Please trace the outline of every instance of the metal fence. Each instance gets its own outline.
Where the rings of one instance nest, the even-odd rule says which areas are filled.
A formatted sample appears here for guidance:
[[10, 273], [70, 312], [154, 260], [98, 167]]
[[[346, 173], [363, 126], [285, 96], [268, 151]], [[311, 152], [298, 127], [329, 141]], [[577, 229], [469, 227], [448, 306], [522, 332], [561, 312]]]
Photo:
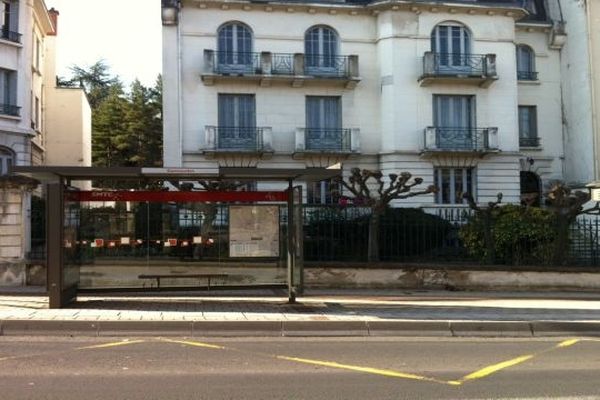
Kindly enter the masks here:
[[[482, 262], [468, 253], [460, 238], [461, 227], [468, 223], [473, 211], [465, 207], [428, 207], [424, 208], [393, 208], [381, 219], [379, 229], [379, 246], [380, 260], [387, 262], [478, 263]], [[303, 212], [304, 254], [306, 261], [367, 262], [371, 210], [367, 207], [314, 205], [304, 205]], [[123, 211], [95, 209], [82, 213], [82, 224], [95, 232], [81, 231], [82, 239], [92, 240], [96, 237], [119, 237], [123, 235], [142, 237], [145, 241], [168, 237], [182, 238], [201, 234], [199, 228], [203, 221], [199, 213], [157, 205], [157, 209], [148, 210], [142, 203], [138, 209], [127, 212]], [[582, 215], [570, 228], [568, 266], [600, 266], [600, 215]], [[227, 257], [228, 217], [227, 206], [217, 206], [210, 234], [215, 238], [215, 245], [203, 250], [206, 256], [218, 259]], [[45, 220], [43, 200], [37, 199], [32, 202], [32, 249], [28, 257], [32, 260], [45, 260]], [[186, 257], [191, 247], [177, 251], [160, 247], [147, 249], [151, 255], [159, 255], [168, 250], [170, 256]], [[286, 230], [287, 210], [282, 206], [280, 215], [282, 232]], [[512, 265], [532, 264], [533, 258], [512, 259]], [[98, 253], [118, 253], [118, 248], [109, 248], [94, 251]], [[514, 251], [528, 254], [527, 249], [519, 248]], [[153, 235], [143, 234], [148, 230], [152, 231]], [[521, 243], [525, 247], [531, 244]]]

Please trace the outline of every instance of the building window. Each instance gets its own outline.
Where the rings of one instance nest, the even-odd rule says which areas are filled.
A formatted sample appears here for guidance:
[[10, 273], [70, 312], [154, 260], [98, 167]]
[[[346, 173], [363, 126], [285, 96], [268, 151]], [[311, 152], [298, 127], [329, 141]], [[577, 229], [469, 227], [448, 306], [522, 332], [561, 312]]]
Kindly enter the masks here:
[[317, 26], [309, 29], [305, 35], [305, 62], [308, 73], [325, 73], [329, 72], [337, 74], [340, 67], [339, 58], [339, 42], [337, 33], [332, 28], [325, 26]]
[[218, 29], [218, 70], [222, 73], [236, 73], [252, 72], [255, 64], [254, 59], [258, 60], [252, 52], [252, 33], [248, 27], [240, 23], [229, 23]]
[[41, 43], [40, 39], [36, 36], [34, 38], [34, 66], [35, 70], [39, 72], [40, 70], [41, 49]]
[[463, 199], [463, 193], [471, 193], [475, 199], [476, 198], [474, 177], [474, 170], [471, 168], [436, 168], [434, 171], [434, 181], [439, 191], [436, 193], [435, 198], [437, 204], [466, 204], [466, 200]]
[[18, 31], [18, 5], [17, 1], [13, 0], [0, 0], [0, 38], [11, 41], [18, 42], [20, 41], [20, 36], [17, 31]]
[[248, 94], [219, 94], [218, 101], [218, 123], [217, 148], [224, 149], [228, 148], [249, 149], [256, 148], [257, 144], [256, 114], [255, 105], [255, 96]]
[[9, 167], [13, 165], [14, 161], [14, 154], [13, 152], [9, 150], [4, 148], [0, 148], [0, 175], [4, 175], [8, 173]]
[[33, 129], [40, 131], [41, 130], [40, 121], [40, 101], [38, 97], [36, 95], [34, 102], [34, 114]]
[[517, 76], [518, 80], [537, 80], [537, 73], [535, 70], [535, 54], [532, 48], [528, 46], [524, 45], [518, 45], [516, 48], [517, 72]]
[[445, 95], [434, 95], [434, 102], [433, 106], [434, 114], [434, 125], [436, 129], [436, 147], [443, 149], [472, 149], [476, 143], [476, 139], [475, 104], [475, 96]]
[[341, 184], [334, 179], [317, 182], [307, 182], [307, 203], [313, 205], [322, 205], [337, 204], [341, 193]]
[[445, 25], [439, 25], [434, 28], [431, 37], [431, 50], [438, 55], [438, 67], [443, 72], [444, 67], [450, 68], [454, 71], [459, 68], [471, 69], [470, 63], [467, 56], [471, 54], [471, 41], [469, 32], [465, 27], [457, 24], [452, 25], [449, 24]]
[[519, 143], [521, 147], [535, 147], [539, 146], [539, 140], [537, 132], [537, 110], [535, 106], [519, 106], [518, 110], [519, 122]]
[[17, 75], [16, 71], [0, 69], [0, 114], [15, 116], [19, 116], [20, 108], [16, 106], [17, 88]]
[[340, 149], [342, 145], [342, 123], [341, 98], [337, 96], [306, 96], [306, 149], [314, 150]]

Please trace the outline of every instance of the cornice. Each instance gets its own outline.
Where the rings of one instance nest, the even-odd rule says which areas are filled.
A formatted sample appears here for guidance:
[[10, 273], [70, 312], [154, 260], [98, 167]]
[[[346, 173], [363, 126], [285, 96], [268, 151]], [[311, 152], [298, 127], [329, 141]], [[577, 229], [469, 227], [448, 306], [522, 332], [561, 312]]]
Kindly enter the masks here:
[[431, 13], [441, 13], [512, 17], [516, 22], [529, 14], [522, 8], [497, 5], [454, 3], [429, 2], [402, 0], [382, 0], [367, 4], [326, 3], [318, 2], [293, 2], [269, 1], [259, 2], [247, 0], [183, 0], [183, 6], [194, 6], [202, 9], [209, 8], [219, 8], [225, 10], [262, 11], [268, 12], [281, 11], [290, 13], [301, 12], [312, 14], [319, 12], [320, 13], [355, 15], [377, 15], [382, 12], [389, 11], [397, 11], [412, 12], [418, 14], [426, 12]]

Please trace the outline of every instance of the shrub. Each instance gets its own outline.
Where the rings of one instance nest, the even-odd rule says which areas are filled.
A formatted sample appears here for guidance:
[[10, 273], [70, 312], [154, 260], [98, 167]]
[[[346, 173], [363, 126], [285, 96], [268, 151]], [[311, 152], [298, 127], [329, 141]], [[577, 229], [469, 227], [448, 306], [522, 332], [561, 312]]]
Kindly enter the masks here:
[[[513, 265], [530, 264], [548, 264], [552, 253], [553, 243], [555, 236], [555, 219], [552, 213], [544, 209], [511, 205], [506, 205], [495, 209], [492, 213], [492, 236], [495, 254], [494, 262]], [[470, 254], [482, 261], [486, 260], [490, 249], [486, 248], [484, 237], [484, 220], [480, 214], [476, 214], [470, 218], [470, 222], [460, 229], [460, 237]]]
[[[345, 260], [362, 261], [367, 260], [369, 225], [370, 214], [366, 209], [356, 208], [341, 209], [337, 208], [308, 209], [305, 214], [304, 235], [305, 256], [307, 260], [332, 260], [341, 261]], [[380, 227], [380, 256], [382, 260], [391, 261], [400, 261], [412, 257], [420, 257], [431, 255], [444, 246], [453, 227], [449, 222], [437, 216], [428, 214], [419, 209], [403, 208], [389, 208], [381, 218]]]

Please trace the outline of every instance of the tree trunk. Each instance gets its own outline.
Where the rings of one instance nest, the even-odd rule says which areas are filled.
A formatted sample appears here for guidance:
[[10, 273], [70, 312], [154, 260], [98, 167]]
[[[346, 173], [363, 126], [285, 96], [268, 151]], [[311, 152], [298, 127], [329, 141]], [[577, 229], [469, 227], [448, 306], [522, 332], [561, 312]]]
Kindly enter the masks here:
[[370, 217], [369, 224], [368, 247], [368, 262], [376, 262], [380, 261], [379, 247], [380, 227], [380, 219], [383, 214], [383, 212], [379, 210], [373, 209]]
[[485, 259], [486, 264], [491, 264], [495, 263], [495, 243], [493, 239], [492, 230], [492, 210], [486, 210], [483, 215], [484, 221], [484, 240], [487, 252]]
[[567, 256], [569, 244], [569, 228], [570, 224], [567, 216], [558, 215], [557, 222], [557, 227], [556, 236], [554, 244], [554, 252], [552, 261], [554, 265], [563, 265], [565, 260]]

